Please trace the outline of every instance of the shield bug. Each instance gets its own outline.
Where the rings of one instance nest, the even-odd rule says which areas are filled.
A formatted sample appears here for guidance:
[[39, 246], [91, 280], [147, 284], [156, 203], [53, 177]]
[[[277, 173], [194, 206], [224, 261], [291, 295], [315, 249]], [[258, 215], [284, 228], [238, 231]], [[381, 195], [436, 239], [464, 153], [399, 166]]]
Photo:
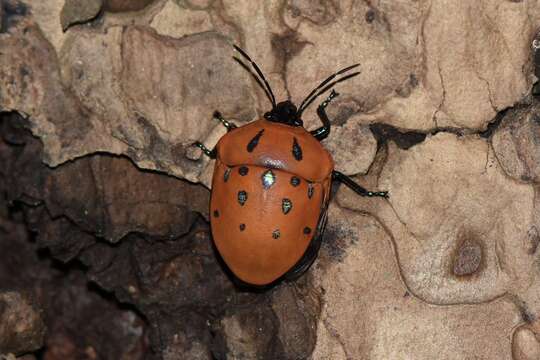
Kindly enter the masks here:
[[[264, 114], [263, 118], [239, 127], [223, 118], [218, 111], [213, 114], [228, 130], [212, 151], [199, 142], [194, 143], [207, 155], [216, 160], [213, 176], [210, 206], [212, 235], [217, 249], [226, 264], [241, 283], [258, 286], [269, 286], [283, 279], [295, 279], [304, 273], [314, 261], [318, 253], [326, 223], [332, 181], [340, 181], [361, 196], [387, 197], [387, 191], [375, 192], [366, 190], [343, 173], [335, 170], [331, 155], [320, 143], [330, 132], [331, 124], [325, 110], [329, 103], [339, 94], [332, 88], [338, 83], [356, 76], [360, 72], [352, 72], [359, 64], [347, 67], [331, 75], [310, 92], [298, 107], [289, 100], [277, 103], [271, 88], [260, 69], [243, 50], [235, 46], [241, 57], [248, 61], [255, 73], [238, 57], [233, 58], [252, 74], [271, 102], [272, 109]], [[308, 132], [303, 126], [302, 114], [313, 101], [330, 89], [330, 95], [317, 107], [317, 113], [322, 123], [321, 127]]]

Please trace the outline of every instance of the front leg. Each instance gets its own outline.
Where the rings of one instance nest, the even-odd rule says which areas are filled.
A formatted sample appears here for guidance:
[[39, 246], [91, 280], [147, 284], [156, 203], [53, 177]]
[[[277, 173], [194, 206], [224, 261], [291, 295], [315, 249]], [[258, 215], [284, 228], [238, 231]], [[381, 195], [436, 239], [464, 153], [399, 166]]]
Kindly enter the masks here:
[[215, 159], [217, 154], [216, 148], [209, 150], [209, 149], [205, 147], [205, 145], [198, 141], [197, 141], [192, 145], [199, 147], [203, 152], [206, 155], [212, 159]]
[[381, 197], [388, 198], [388, 191], [379, 191], [375, 192], [367, 190], [358, 184], [349, 177], [342, 173], [338, 171], [333, 171], [332, 176], [334, 180], [337, 180], [343, 183], [351, 189], [358, 194], [362, 196], [375, 197]]
[[[237, 126], [237, 125], [223, 118], [223, 117], [219, 111], [215, 111], [213, 115], [214, 118], [222, 123], [222, 125], [226, 127], [228, 132], [238, 127]], [[197, 141], [192, 145], [199, 147], [203, 152], [206, 155], [212, 159], [216, 159], [217, 152], [215, 148], [211, 150], [205, 147], [201, 142]]]
[[326, 113], [325, 109], [332, 100], [339, 95], [335, 90], [332, 90], [329, 96], [326, 100], [321, 103], [317, 109], [317, 113], [320, 119], [323, 124], [323, 126], [317, 129], [310, 131], [310, 132], [316, 139], [320, 141], [324, 139], [329, 135], [331, 127], [330, 121]]
[[215, 111], [213, 115], [213, 117], [222, 123], [222, 125], [226, 127], [228, 132], [238, 127], [237, 126], [237, 125], [223, 118], [223, 117], [219, 111]]

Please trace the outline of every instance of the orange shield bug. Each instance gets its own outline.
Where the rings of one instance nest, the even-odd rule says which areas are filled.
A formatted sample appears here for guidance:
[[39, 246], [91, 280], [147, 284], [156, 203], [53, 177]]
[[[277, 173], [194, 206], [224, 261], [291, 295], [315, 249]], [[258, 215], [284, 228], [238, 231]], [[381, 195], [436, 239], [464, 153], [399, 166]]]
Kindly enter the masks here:
[[[271, 286], [283, 279], [293, 280], [303, 274], [314, 261], [318, 253], [326, 223], [332, 180], [340, 181], [360, 195], [387, 197], [387, 192], [373, 192], [365, 189], [344, 174], [335, 170], [331, 155], [320, 143], [330, 132], [331, 124], [325, 110], [329, 103], [338, 95], [332, 88], [338, 83], [356, 76], [360, 72], [350, 72], [360, 64], [347, 67], [331, 75], [315, 88], [298, 107], [289, 100], [277, 103], [271, 88], [260, 69], [243, 50], [235, 46], [240, 55], [249, 62], [255, 73], [241, 59], [233, 57], [252, 74], [271, 102], [272, 109], [264, 114], [264, 118], [239, 127], [223, 118], [218, 111], [213, 115], [229, 130], [219, 141], [214, 149], [209, 150], [200, 142], [194, 143], [207, 155], [216, 160], [213, 176], [210, 209], [212, 235], [217, 249], [226, 264], [241, 284], [260, 286]], [[305, 109], [317, 98], [331, 89], [331, 94], [318, 106], [317, 113], [323, 125], [312, 131], [305, 131], [301, 117]]]

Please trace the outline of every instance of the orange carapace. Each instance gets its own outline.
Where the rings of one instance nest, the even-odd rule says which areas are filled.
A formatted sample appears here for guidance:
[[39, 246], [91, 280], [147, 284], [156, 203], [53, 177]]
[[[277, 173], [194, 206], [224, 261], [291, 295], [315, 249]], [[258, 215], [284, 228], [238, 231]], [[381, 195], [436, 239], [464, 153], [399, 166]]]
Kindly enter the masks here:
[[[240, 127], [226, 120], [217, 111], [214, 116], [230, 130], [219, 141], [212, 151], [199, 142], [195, 144], [216, 161], [213, 175], [210, 208], [212, 235], [217, 249], [226, 264], [240, 283], [255, 286], [269, 286], [283, 279], [294, 279], [306, 271], [317, 256], [326, 222], [326, 212], [330, 197], [332, 180], [339, 180], [361, 195], [386, 197], [388, 193], [368, 191], [340, 172], [335, 170], [331, 155], [319, 142], [329, 134], [331, 124], [325, 112], [326, 106], [338, 95], [334, 90], [318, 107], [317, 113], [324, 126], [311, 131], [304, 129], [301, 117], [303, 111], [320, 95], [329, 90], [337, 83], [355, 76], [359, 72], [349, 72], [359, 65], [350, 66], [329, 77], [310, 93], [298, 108], [289, 100], [276, 104], [272, 90], [258, 67], [242, 49], [235, 47], [254, 69], [252, 73], [264, 90], [273, 106], [261, 119]], [[250, 68], [238, 58], [234, 58], [245, 67]]]

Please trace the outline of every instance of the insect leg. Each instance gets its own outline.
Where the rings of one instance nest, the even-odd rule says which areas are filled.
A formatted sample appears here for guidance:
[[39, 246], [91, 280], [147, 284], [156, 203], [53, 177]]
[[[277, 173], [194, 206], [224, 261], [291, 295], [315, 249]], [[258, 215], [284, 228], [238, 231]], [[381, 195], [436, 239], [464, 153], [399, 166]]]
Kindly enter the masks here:
[[334, 180], [337, 180], [343, 183], [351, 189], [358, 194], [362, 196], [375, 197], [381, 197], [388, 198], [388, 191], [379, 191], [375, 192], [367, 190], [358, 184], [349, 177], [338, 171], [333, 171], [332, 176]]
[[231, 131], [233, 129], [237, 128], [237, 125], [233, 124], [235, 123], [230, 122], [223, 118], [223, 117], [219, 111], [215, 111], [213, 115], [213, 117], [222, 123], [227, 129], [227, 131]]
[[323, 126], [314, 130], [310, 131], [310, 132], [316, 139], [320, 141], [324, 139], [329, 135], [331, 127], [330, 121], [326, 113], [325, 109], [332, 100], [339, 95], [334, 89], [330, 94], [327, 99], [320, 104], [317, 110], [318, 115], [323, 124]]
[[204, 153], [206, 155], [212, 159], [215, 159], [216, 157], [216, 150], [215, 148], [211, 150], [210, 150], [204, 146], [205, 145], [198, 141], [193, 144], [193, 145], [199, 147]]

